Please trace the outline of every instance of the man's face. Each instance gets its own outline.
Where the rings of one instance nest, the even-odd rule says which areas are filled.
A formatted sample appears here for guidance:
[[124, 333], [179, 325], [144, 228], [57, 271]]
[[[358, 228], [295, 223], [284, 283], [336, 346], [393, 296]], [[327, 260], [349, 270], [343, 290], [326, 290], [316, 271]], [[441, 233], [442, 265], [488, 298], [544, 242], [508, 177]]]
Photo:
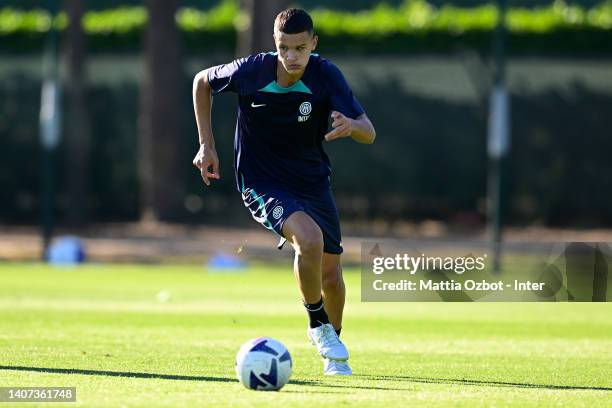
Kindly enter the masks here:
[[309, 60], [310, 55], [317, 45], [317, 35], [310, 35], [307, 31], [296, 34], [287, 34], [276, 30], [274, 37], [279, 60], [287, 72], [292, 75], [299, 75], [304, 71]]

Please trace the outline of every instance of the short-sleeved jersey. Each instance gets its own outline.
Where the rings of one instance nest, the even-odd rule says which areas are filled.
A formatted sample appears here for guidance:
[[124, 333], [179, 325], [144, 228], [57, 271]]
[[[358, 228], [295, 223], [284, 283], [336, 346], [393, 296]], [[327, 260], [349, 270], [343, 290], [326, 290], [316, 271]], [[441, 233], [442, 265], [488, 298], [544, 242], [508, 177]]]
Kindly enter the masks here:
[[333, 109], [353, 119], [365, 112], [356, 99], [339, 69], [333, 63], [313, 53], [300, 80], [288, 87], [281, 87], [276, 81], [277, 53], [260, 53], [209, 69], [207, 78], [214, 94], [229, 91], [237, 92], [239, 103], [234, 145], [234, 163], [238, 190], [253, 184], [275, 185], [295, 191], [311, 191], [329, 187], [330, 161], [323, 149], [324, 136], [327, 132], [330, 113]]

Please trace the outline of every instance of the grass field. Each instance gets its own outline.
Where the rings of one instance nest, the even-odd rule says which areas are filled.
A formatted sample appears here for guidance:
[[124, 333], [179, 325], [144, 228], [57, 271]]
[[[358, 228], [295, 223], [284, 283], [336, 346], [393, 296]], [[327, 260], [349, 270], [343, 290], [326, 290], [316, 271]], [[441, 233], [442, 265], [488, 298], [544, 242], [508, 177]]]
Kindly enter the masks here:
[[[207, 273], [201, 266], [136, 266], [96, 265], [74, 268], [53, 268], [41, 265], [0, 264], [0, 386], [76, 386], [78, 406], [139, 406], [374, 406], [378, 407], [411, 406], [578, 406], [591, 407], [612, 406], [612, 304], [520, 303], [360, 303], [359, 276], [356, 270], [345, 271], [349, 294], [342, 337], [349, 348], [354, 375], [349, 378], [323, 377], [321, 362], [305, 336], [306, 319], [289, 266], [251, 267], [246, 273]], [[295, 365], [291, 383], [279, 392], [255, 392], [244, 389], [235, 378], [233, 367], [235, 353], [244, 341], [261, 335], [277, 338], [289, 348]]]

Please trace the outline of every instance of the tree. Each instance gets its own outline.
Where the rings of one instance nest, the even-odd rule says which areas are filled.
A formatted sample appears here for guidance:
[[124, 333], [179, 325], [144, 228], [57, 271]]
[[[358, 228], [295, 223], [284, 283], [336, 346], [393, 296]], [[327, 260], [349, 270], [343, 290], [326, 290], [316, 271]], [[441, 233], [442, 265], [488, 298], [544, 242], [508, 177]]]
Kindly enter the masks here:
[[274, 49], [273, 34], [273, 26], [274, 20], [277, 14], [289, 6], [289, 0], [241, 0], [241, 8], [249, 17], [249, 23], [244, 29], [239, 32], [238, 48], [237, 52], [239, 56], [249, 55], [250, 54], [269, 51]]
[[69, 22], [65, 46], [65, 55], [69, 76], [66, 87], [68, 123], [65, 129], [67, 158], [65, 167], [67, 188], [67, 224], [73, 226], [81, 226], [87, 222], [89, 209], [88, 192], [89, 194], [88, 183], [90, 172], [90, 127], [85, 93], [86, 73], [86, 37], [82, 28], [81, 22], [84, 11], [83, 0], [65, 0], [64, 4], [68, 14]]
[[168, 220], [176, 217], [182, 210], [182, 184], [179, 179], [179, 150], [180, 145], [179, 104], [179, 85], [182, 78], [180, 57], [179, 34], [175, 19], [179, 0], [146, 0], [149, 18], [144, 41], [144, 75], [141, 85], [139, 126], [140, 130], [139, 147], [139, 171], [141, 206], [141, 217], [145, 220]]

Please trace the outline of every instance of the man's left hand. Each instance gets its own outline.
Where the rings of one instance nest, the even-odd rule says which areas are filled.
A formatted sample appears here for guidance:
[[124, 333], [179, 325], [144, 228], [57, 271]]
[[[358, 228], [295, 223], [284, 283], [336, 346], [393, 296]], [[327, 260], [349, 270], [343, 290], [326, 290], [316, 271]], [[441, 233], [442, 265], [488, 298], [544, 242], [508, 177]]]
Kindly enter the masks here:
[[325, 135], [325, 140], [329, 141], [343, 137], [350, 136], [353, 130], [353, 120], [345, 116], [341, 113], [336, 111], [332, 111], [331, 115], [332, 119], [332, 126], [333, 130], [329, 132]]

